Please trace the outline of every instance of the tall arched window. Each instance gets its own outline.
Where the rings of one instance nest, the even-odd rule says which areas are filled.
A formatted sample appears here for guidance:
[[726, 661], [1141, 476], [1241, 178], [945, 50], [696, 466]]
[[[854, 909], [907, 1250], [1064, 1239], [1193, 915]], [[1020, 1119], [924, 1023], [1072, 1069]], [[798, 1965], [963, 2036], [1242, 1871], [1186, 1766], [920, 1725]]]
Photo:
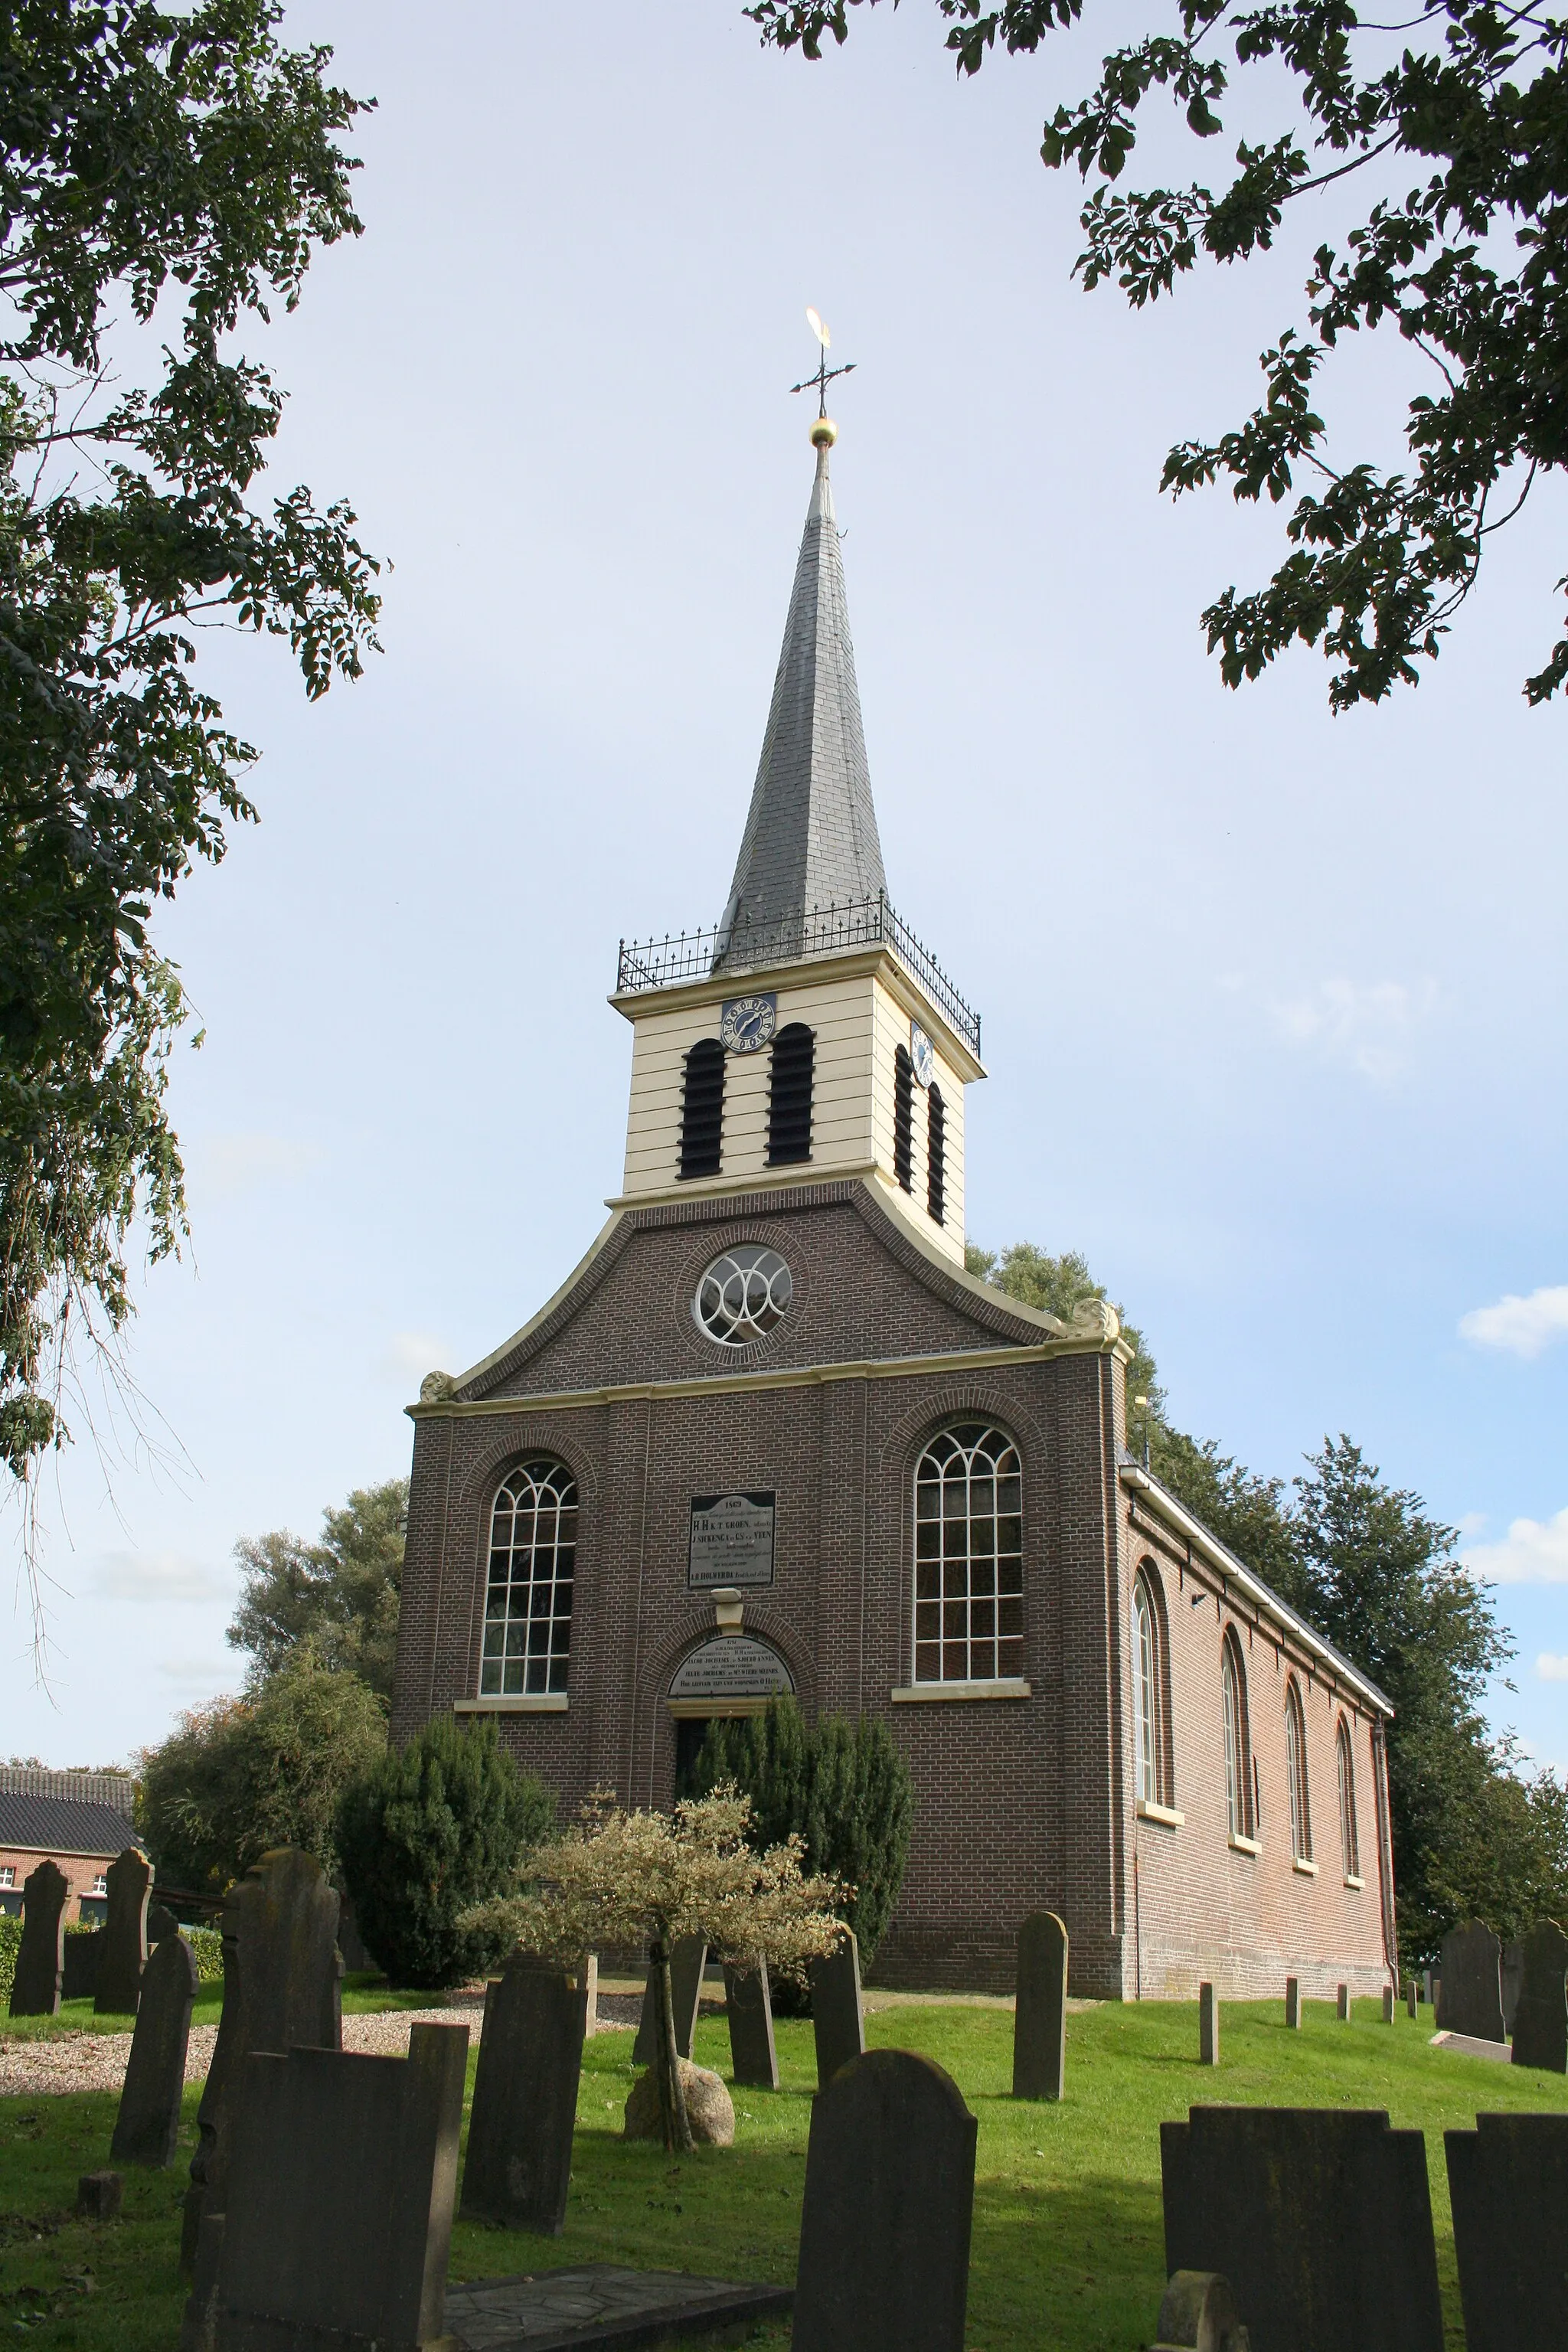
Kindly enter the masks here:
[[1360, 1877], [1354, 1780], [1353, 1755], [1348, 1724], [1342, 1715], [1338, 1724], [1336, 1739], [1339, 1805], [1343, 1873], [1347, 1880]]
[[717, 1039], [703, 1039], [691, 1047], [685, 1057], [679, 1172], [681, 1180], [715, 1174], [721, 1171], [726, 1055], [722, 1044]]
[[992, 1680], [1018, 1677], [1023, 1672], [1021, 1469], [1017, 1449], [1001, 1431], [982, 1422], [966, 1422], [942, 1431], [929, 1444], [917, 1465], [915, 1493], [914, 1680], [920, 1682]]
[[942, 1224], [944, 1214], [945, 1143], [945, 1108], [939, 1087], [932, 1083], [927, 1093], [928, 1118], [927, 1173], [928, 1212], [935, 1222]]
[[805, 1161], [811, 1157], [815, 1037], [809, 1026], [797, 1023], [789, 1024], [778, 1034], [772, 1048], [767, 1162], [777, 1165]]
[[1252, 1779], [1245, 1686], [1245, 1672], [1235, 1637], [1227, 1631], [1222, 1643], [1222, 1673], [1227, 1825], [1230, 1837], [1250, 1837], [1252, 1833]]
[[914, 1089], [913, 1066], [908, 1049], [900, 1044], [895, 1053], [894, 1129], [894, 1171], [898, 1182], [908, 1192], [912, 1192], [913, 1093]]
[[1286, 1755], [1290, 1836], [1293, 1860], [1311, 1860], [1311, 1837], [1305, 1723], [1299, 1687], [1293, 1677], [1287, 1685], [1285, 1715]]
[[1139, 1573], [1133, 1588], [1133, 1680], [1136, 1753], [1135, 1758], [1137, 1798], [1141, 1803], [1158, 1804], [1164, 1802], [1163, 1675], [1161, 1622], [1154, 1596], [1145, 1570]]
[[541, 1455], [520, 1465], [500, 1486], [492, 1507], [488, 1588], [479, 1695], [517, 1696], [566, 1691], [578, 1504], [577, 1484], [564, 1463]]

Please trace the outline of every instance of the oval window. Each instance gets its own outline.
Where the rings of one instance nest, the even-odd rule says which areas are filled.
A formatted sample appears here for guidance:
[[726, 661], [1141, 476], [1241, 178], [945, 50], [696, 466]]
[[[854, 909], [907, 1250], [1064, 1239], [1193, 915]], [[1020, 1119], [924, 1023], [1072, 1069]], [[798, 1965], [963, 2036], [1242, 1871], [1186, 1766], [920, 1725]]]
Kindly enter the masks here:
[[693, 1305], [694, 1318], [708, 1336], [721, 1345], [742, 1346], [767, 1335], [782, 1318], [791, 1304], [793, 1286], [789, 1267], [778, 1252], [760, 1244], [741, 1244], [719, 1256], [703, 1271]]

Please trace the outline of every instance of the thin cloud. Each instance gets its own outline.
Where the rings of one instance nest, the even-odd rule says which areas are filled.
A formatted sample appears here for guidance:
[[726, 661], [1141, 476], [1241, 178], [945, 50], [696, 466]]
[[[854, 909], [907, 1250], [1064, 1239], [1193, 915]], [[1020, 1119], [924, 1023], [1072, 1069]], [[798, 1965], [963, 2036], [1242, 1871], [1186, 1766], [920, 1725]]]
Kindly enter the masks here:
[[242, 1133], [206, 1137], [196, 1145], [193, 1154], [197, 1189], [215, 1202], [294, 1181], [320, 1162], [324, 1155], [316, 1145], [264, 1133]]
[[1404, 1068], [1415, 1030], [1437, 1008], [1438, 984], [1429, 978], [1413, 986], [1391, 981], [1363, 985], [1335, 977], [1296, 997], [1271, 1000], [1268, 1009], [1279, 1034], [1289, 1044], [1350, 1068], [1373, 1084], [1386, 1084]]
[[1463, 1565], [1480, 1579], [1492, 1583], [1568, 1583], [1568, 1507], [1543, 1523], [1521, 1517], [1511, 1523], [1505, 1538], [1497, 1543], [1471, 1546], [1461, 1555]]
[[1461, 1336], [1475, 1345], [1509, 1351], [1525, 1360], [1535, 1360], [1554, 1341], [1568, 1337], [1568, 1285], [1540, 1287], [1527, 1296], [1509, 1294], [1492, 1305], [1469, 1311], [1461, 1318], [1458, 1328]]
[[445, 1340], [426, 1333], [416, 1331], [393, 1333], [384, 1347], [377, 1369], [383, 1377], [401, 1384], [416, 1384], [427, 1372], [449, 1365], [450, 1352]]
[[1536, 1668], [1538, 1677], [1546, 1681], [1558, 1681], [1568, 1682], [1568, 1656], [1547, 1653], [1538, 1654]]
[[93, 1586], [100, 1598], [135, 1603], [201, 1602], [233, 1597], [234, 1577], [204, 1560], [172, 1551], [126, 1552], [102, 1554], [96, 1563]]

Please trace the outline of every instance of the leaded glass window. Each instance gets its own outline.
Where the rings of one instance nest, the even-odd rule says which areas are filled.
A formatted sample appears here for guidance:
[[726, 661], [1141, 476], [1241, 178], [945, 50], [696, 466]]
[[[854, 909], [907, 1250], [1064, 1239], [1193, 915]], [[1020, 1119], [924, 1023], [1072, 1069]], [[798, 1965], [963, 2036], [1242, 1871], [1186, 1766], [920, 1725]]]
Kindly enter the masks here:
[[1299, 1690], [1293, 1680], [1288, 1687], [1286, 1702], [1286, 1756], [1292, 1857], [1302, 1861], [1310, 1860], [1311, 1843], [1304, 1721]]
[[1227, 1822], [1229, 1836], [1243, 1837], [1249, 1835], [1248, 1797], [1249, 1768], [1242, 1685], [1242, 1669], [1233, 1639], [1227, 1633], [1222, 1646], [1222, 1679]]
[[944, 1429], [927, 1447], [917, 1468], [915, 1497], [914, 1681], [919, 1682], [988, 1680], [1018, 1677], [1023, 1670], [1021, 1466], [1016, 1446], [1001, 1431], [980, 1421]]
[[1352, 1751], [1348, 1726], [1342, 1717], [1337, 1732], [1338, 1786], [1343, 1869], [1345, 1877], [1359, 1877], [1359, 1844], [1357, 1832]]
[[1140, 1575], [1134, 1589], [1134, 1654], [1137, 1792], [1140, 1801], [1149, 1804], [1160, 1803], [1159, 1735], [1158, 1631], [1153, 1599], [1143, 1578]]
[[577, 1483], [563, 1463], [538, 1456], [519, 1465], [498, 1490], [492, 1511], [480, 1696], [510, 1696], [566, 1692], [578, 1507]]

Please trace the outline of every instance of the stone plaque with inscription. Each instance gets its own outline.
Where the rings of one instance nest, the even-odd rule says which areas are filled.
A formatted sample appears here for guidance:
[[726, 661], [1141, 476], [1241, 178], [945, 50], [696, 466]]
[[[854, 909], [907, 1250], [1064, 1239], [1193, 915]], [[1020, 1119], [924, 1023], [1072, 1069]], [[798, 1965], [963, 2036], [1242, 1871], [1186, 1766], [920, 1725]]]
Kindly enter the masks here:
[[671, 1702], [762, 1697], [792, 1694], [795, 1684], [784, 1661], [768, 1643], [746, 1635], [719, 1636], [706, 1643], [684, 1660], [670, 1684], [668, 1696]]
[[734, 1492], [692, 1497], [688, 1579], [689, 1590], [770, 1586], [773, 1580], [774, 1495], [771, 1492]]

